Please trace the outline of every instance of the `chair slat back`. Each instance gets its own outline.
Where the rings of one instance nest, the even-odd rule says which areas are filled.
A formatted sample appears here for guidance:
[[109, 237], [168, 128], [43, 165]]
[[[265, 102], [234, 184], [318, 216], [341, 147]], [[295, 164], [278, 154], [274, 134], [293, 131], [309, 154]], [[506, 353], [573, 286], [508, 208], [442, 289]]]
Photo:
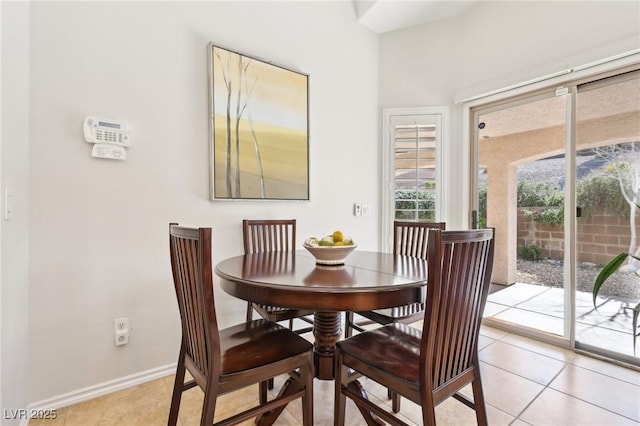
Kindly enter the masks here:
[[245, 220], [243, 222], [243, 234], [244, 250], [245, 254], [268, 252], [287, 251], [295, 249], [296, 235], [296, 220]]
[[477, 354], [478, 337], [484, 308], [490, 284], [494, 253], [494, 229], [489, 229], [465, 231], [438, 231], [431, 233], [429, 240], [427, 303], [423, 329], [429, 331], [423, 334], [421, 353], [426, 383], [437, 389], [472, 367], [471, 361]]
[[184, 228], [171, 223], [170, 228], [170, 250], [172, 270], [182, 325], [183, 343], [186, 349], [186, 355], [190, 358], [201, 373], [206, 376], [209, 370], [210, 355], [219, 360], [220, 353], [219, 340], [212, 281], [211, 238], [211, 228]]
[[428, 237], [430, 229], [437, 229], [444, 230], [446, 226], [445, 222], [425, 222], [403, 221], [394, 221], [394, 236], [393, 253], [397, 255], [404, 255], [426, 259], [428, 252]]

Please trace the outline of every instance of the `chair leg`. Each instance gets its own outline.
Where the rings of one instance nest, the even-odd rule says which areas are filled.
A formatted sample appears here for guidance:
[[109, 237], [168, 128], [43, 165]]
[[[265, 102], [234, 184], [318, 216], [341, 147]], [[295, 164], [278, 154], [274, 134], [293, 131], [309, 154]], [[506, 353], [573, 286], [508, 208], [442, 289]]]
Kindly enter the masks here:
[[253, 310], [252, 303], [248, 301], [247, 305], [246, 320], [247, 322], [252, 321], [253, 315]]
[[172, 398], [168, 422], [168, 426], [175, 426], [177, 423], [178, 416], [184, 384], [185, 373], [186, 369], [184, 363], [185, 356], [184, 343], [181, 346], [175, 377]]
[[267, 382], [267, 387], [270, 391], [271, 390], [274, 388], [274, 378], [269, 378]]
[[478, 426], [487, 426], [488, 422], [485, 402], [483, 392], [482, 384], [480, 374], [480, 369], [477, 361], [474, 368], [474, 379], [472, 382], [472, 387], [474, 402], [474, 406], [476, 414], [477, 422]]
[[310, 355], [305, 366], [300, 370], [305, 387], [305, 391], [302, 397], [303, 426], [313, 426], [313, 390], [314, 368], [314, 364], [313, 355]]
[[347, 381], [347, 373], [348, 369], [342, 365], [342, 354], [338, 352], [336, 353], [335, 374], [334, 409], [334, 426], [344, 426], [345, 422], [346, 397], [342, 392], [343, 381]]
[[204, 393], [204, 399], [202, 409], [201, 419], [200, 426], [208, 426], [213, 424], [216, 404], [217, 398], [217, 394], [213, 391], [215, 386], [213, 382], [209, 381], [206, 385]]
[[425, 398], [422, 402], [422, 406], [423, 424], [425, 426], [436, 426], [435, 408], [433, 396], [432, 392], [426, 392]]
[[267, 381], [263, 381], [259, 383], [259, 398], [260, 404], [262, 404], [266, 403], [267, 399], [267, 390], [268, 384], [267, 386]]
[[400, 412], [400, 395], [396, 392], [392, 391], [388, 388], [389, 398], [392, 399], [392, 411], [396, 414]]
[[354, 319], [354, 314], [352, 311], [348, 311], [346, 312], [345, 313], [345, 325], [344, 332], [345, 338], [351, 337], [352, 335], [352, 329], [351, 324], [353, 323]]

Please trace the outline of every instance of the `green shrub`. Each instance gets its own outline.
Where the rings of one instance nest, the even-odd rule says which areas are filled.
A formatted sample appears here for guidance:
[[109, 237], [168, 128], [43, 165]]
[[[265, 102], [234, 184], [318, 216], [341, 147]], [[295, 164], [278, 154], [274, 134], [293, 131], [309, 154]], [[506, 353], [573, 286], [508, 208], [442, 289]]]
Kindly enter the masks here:
[[478, 187], [478, 195], [479, 199], [478, 206], [478, 228], [485, 228], [487, 224], [486, 222], [487, 210], [487, 186], [486, 182], [481, 182]]
[[536, 209], [530, 210], [524, 210], [524, 214], [532, 218], [533, 221], [554, 226], [562, 225], [564, 220], [564, 196], [563, 192], [553, 185], [548, 183], [533, 183], [526, 181], [519, 181], [517, 188], [517, 206], [523, 208], [531, 208], [536, 207]]
[[529, 244], [531, 245], [526, 245], [520, 249], [520, 257], [525, 260], [533, 261], [537, 261], [542, 259], [542, 250], [539, 246], [534, 244]]
[[563, 192], [550, 183], [532, 183], [528, 181], [522, 180], [517, 183], [517, 207], [562, 207], [564, 202], [564, 196]]
[[[603, 170], [608, 174], [593, 175], [577, 181], [576, 185], [577, 199], [577, 205], [582, 208], [582, 218], [589, 219], [597, 207], [606, 207], [608, 213], [621, 217], [629, 217], [630, 209], [620, 189], [620, 185], [612, 170], [613, 164]], [[531, 217], [533, 221], [554, 226], [561, 226], [564, 222], [564, 194], [562, 190], [549, 183], [535, 183], [522, 180], [517, 182], [517, 207], [524, 208], [524, 214]], [[487, 185], [485, 181], [478, 184], [478, 227], [482, 228], [486, 227], [487, 205]], [[624, 168], [625, 164], [617, 166]], [[540, 209], [526, 209], [536, 207]]]
[[577, 205], [582, 208], [582, 217], [586, 219], [590, 218], [593, 214], [595, 209], [599, 207], [605, 207], [608, 213], [616, 216], [628, 218], [630, 213], [630, 206], [626, 201], [620, 189], [620, 183], [615, 177], [603, 175], [593, 175], [578, 181], [576, 185], [577, 199]]
[[400, 189], [395, 191], [395, 218], [399, 220], [417, 220], [435, 221], [435, 199], [436, 193], [435, 182], [430, 181], [426, 181], [419, 190], [411, 189]]
[[560, 207], [550, 207], [537, 210], [524, 210], [523, 212], [526, 216], [531, 217], [534, 222], [542, 223], [553, 226], [559, 226], [563, 224], [564, 218], [564, 208]]

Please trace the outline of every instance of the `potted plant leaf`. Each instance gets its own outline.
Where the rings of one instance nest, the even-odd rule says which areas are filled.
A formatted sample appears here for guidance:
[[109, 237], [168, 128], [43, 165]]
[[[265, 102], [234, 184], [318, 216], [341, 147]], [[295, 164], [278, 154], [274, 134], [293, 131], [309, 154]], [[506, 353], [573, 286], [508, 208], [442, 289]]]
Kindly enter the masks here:
[[[605, 265], [599, 273], [595, 281], [593, 291], [593, 299], [594, 307], [596, 307], [596, 298], [602, 286], [608, 278], [616, 272], [630, 256], [640, 262], [640, 258], [630, 253], [620, 253]], [[632, 322], [632, 331], [634, 355], [636, 352], [636, 340], [639, 335], [640, 337], [640, 331], [638, 331], [638, 320], [640, 313], [640, 302], [631, 310], [633, 311]], [[638, 271], [633, 272], [639, 279]]]

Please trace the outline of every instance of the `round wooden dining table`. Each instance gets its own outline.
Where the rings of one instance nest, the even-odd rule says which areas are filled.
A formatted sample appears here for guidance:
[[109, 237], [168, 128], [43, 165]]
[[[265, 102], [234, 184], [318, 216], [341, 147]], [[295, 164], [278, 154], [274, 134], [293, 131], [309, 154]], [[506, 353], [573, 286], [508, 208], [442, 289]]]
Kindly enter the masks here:
[[334, 378], [334, 366], [335, 344], [341, 336], [341, 312], [380, 309], [423, 301], [427, 277], [427, 264], [425, 260], [379, 252], [361, 251], [356, 249], [347, 258], [343, 265], [331, 266], [317, 265], [314, 257], [305, 250], [247, 254], [226, 259], [216, 265], [215, 272], [220, 277], [220, 286], [227, 293], [244, 300], [266, 305], [302, 309], [314, 310], [314, 340], [315, 372], [318, 379], [330, 380]]

